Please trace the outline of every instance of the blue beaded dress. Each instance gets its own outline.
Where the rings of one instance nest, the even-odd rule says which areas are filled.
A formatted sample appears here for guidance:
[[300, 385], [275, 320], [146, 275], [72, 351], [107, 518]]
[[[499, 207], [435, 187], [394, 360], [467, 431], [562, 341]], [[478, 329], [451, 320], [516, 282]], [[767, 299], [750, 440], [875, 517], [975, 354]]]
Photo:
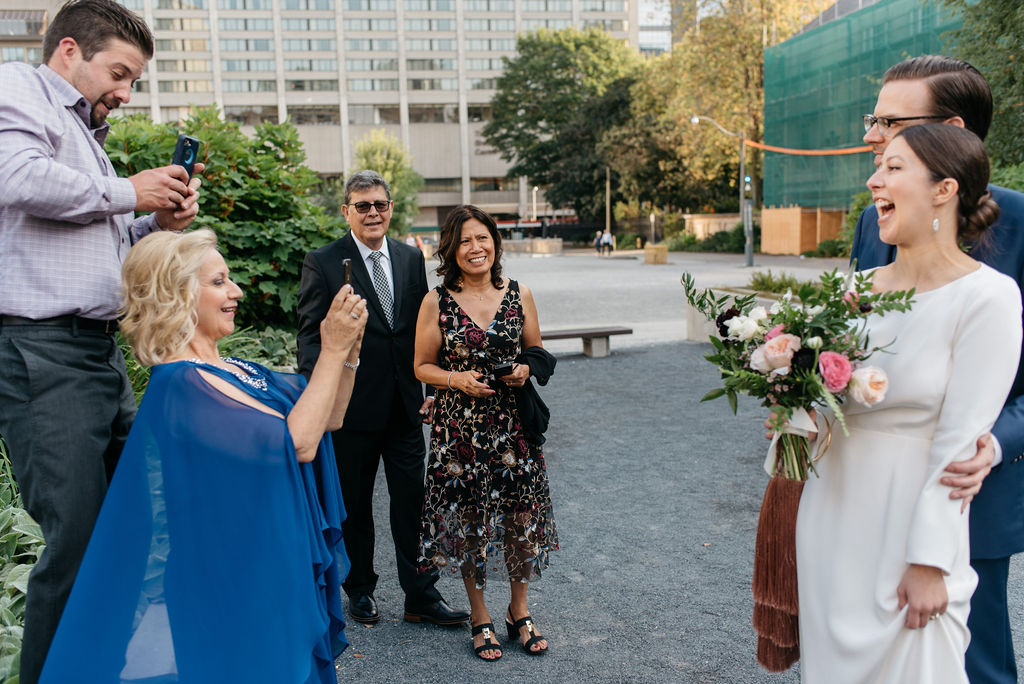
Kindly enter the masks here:
[[299, 464], [286, 420], [243, 405], [213, 388], [196, 372], [199, 367], [224, 379], [286, 417], [306, 384], [301, 376], [277, 373], [256, 364], [234, 361], [250, 373], [242, 379], [217, 367], [186, 361], [154, 366], [150, 382], [117, 468], [40, 679], [44, 683], [84, 682], [290, 684], [335, 684], [334, 658], [346, 647], [339, 586], [349, 570], [340, 528], [345, 515], [331, 439], [322, 439], [315, 461]]

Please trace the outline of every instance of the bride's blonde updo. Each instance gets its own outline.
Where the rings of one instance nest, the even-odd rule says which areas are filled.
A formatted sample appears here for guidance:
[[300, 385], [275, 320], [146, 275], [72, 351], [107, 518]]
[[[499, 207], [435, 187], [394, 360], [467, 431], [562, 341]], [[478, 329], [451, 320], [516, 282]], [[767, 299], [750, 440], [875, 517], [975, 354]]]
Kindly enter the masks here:
[[957, 236], [962, 245], [976, 244], [999, 216], [999, 208], [987, 188], [990, 170], [988, 155], [982, 140], [971, 131], [949, 124], [934, 123], [908, 127], [899, 132], [914, 153], [930, 171], [932, 179], [936, 183], [947, 178], [955, 179], [958, 184], [958, 225]]
[[199, 272], [211, 249], [217, 249], [216, 235], [207, 228], [184, 233], [162, 231], [153, 233], [139, 241], [131, 250], [122, 268], [123, 300], [119, 313], [122, 317], [119, 329], [129, 340], [139, 361], [148, 366], [159, 364], [181, 352], [193, 337], [197, 323], [196, 301], [199, 288]]

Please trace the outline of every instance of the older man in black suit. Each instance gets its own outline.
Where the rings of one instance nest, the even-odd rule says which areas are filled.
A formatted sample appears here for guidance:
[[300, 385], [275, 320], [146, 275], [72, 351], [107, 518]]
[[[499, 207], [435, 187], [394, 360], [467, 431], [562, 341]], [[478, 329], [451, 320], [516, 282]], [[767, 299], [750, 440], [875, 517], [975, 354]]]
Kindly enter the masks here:
[[373, 624], [381, 618], [373, 595], [378, 577], [373, 568], [374, 536], [372, 497], [378, 464], [383, 459], [390, 498], [390, 516], [400, 583], [405, 594], [405, 620], [450, 625], [467, 621], [470, 613], [451, 609], [434, 586], [438, 574], [419, 572], [417, 563], [426, 456], [421, 422], [429, 422], [434, 397], [424, 398], [422, 385], [414, 376], [412, 365], [417, 314], [427, 288], [424, 258], [419, 250], [386, 237], [393, 209], [388, 183], [376, 171], [358, 171], [347, 180], [342, 211], [352, 230], [344, 237], [305, 255], [299, 295], [298, 355], [300, 371], [308, 377], [320, 352], [320, 323], [344, 280], [342, 260], [351, 259], [351, 283], [356, 293], [367, 299], [369, 315], [352, 397], [342, 428], [332, 434], [348, 519], [342, 525], [352, 568], [343, 586], [349, 597], [349, 612], [355, 621]]

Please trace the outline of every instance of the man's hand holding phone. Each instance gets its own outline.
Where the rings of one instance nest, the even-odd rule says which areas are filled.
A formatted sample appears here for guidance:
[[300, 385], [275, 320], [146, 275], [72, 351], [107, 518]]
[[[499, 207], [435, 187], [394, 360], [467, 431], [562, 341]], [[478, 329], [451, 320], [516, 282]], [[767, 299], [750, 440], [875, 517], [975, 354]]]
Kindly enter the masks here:
[[[199, 141], [179, 134], [179, 142], [171, 165], [139, 172], [129, 178], [136, 192], [136, 211], [154, 211], [158, 226], [162, 229], [179, 231], [189, 227], [198, 213], [199, 188], [202, 180], [195, 175], [205, 170], [205, 165], [195, 161], [198, 152]], [[193, 142], [186, 145], [181, 142], [183, 137]]]

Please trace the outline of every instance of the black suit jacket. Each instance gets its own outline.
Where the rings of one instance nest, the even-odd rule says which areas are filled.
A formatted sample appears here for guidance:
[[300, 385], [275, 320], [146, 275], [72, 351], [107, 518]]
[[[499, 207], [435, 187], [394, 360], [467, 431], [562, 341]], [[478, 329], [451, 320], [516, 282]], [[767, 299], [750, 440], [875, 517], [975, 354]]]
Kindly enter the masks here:
[[344, 421], [345, 430], [380, 430], [386, 428], [395, 394], [399, 393], [409, 420], [417, 423], [424, 396], [422, 384], [415, 378], [413, 367], [416, 322], [421, 302], [428, 289], [423, 254], [417, 249], [387, 237], [393, 275], [395, 299], [395, 323], [393, 331], [388, 325], [366, 266], [360, 255], [353, 236], [349, 233], [338, 240], [308, 253], [304, 259], [298, 301], [299, 330], [297, 339], [299, 372], [309, 378], [320, 352], [320, 324], [342, 284], [342, 259], [352, 259], [352, 285], [355, 292], [367, 300], [369, 317], [363, 341], [353, 394]]

